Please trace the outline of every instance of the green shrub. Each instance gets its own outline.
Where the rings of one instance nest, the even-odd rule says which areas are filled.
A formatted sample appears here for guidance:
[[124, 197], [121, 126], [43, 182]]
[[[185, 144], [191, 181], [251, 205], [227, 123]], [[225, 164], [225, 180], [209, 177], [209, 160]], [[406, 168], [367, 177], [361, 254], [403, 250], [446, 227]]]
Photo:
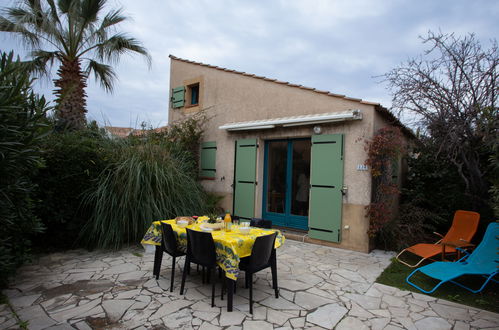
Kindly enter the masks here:
[[13, 60], [13, 53], [7, 54], [2, 52], [0, 60], [0, 222], [0, 285], [4, 285], [8, 277], [12, 274], [18, 266], [29, 259], [29, 255], [32, 235], [41, 232], [43, 228], [39, 220], [33, 213], [34, 202], [33, 195], [36, 187], [31, 178], [43, 164], [40, 151], [40, 139], [45, 129], [45, 114], [48, 109], [46, 101], [32, 92], [29, 72], [25, 70], [22, 63]]
[[140, 143], [131, 143], [124, 141], [115, 151], [117, 156], [115, 162], [99, 175], [97, 189], [89, 190], [86, 196], [86, 205], [95, 206], [90, 222], [86, 224], [80, 238], [90, 247], [109, 248], [119, 249], [123, 244], [139, 243], [146, 230], [154, 220], [166, 219], [181, 215], [191, 215], [198, 214], [202, 209], [204, 193], [200, 185], [191, 174], [191, 165], [183, 153], [174, 152], [169, 143], [150, 142], [146, 139]]
[[84, 191], [95, 190], [97, 186], [97, 178], [107, 166], [111, 163], [112, 151], [115, 142], [100, 133], [96, 127], [91, 127], [78, 131], [72, 131], [54, 132], [46, 137], [43, 142], [43, 154], [46, 166], [40, 171], [36, 179], [40, 189], [37, 198], [41, 201], [36, 210], [37, 214], [42, 220], [47, 230], [36, 242], [40, 248], [55, 248], [60, 249], [76, 247], [75, 242], [82, 228], [91, 216], [92, 206], [83, 206], [81, 202]]
[[415, 148], [412, 156], [408, 158], [408, 173], [402, 191], [399, 216], [384, 225], [376, 240], [376, 245], [383, 249], [398, 250], [416, 243], [436, 241], [440, 238], [433, 234], [434, 230], [445, 235], [451, 224], [455, 211], [459, 209], [472, 210], [471, 202], [464, 194], [464, 186], [460, 177], [452, 164], [438, 155], [438, 151], [431, 140], [422, 139], [420, 144]]

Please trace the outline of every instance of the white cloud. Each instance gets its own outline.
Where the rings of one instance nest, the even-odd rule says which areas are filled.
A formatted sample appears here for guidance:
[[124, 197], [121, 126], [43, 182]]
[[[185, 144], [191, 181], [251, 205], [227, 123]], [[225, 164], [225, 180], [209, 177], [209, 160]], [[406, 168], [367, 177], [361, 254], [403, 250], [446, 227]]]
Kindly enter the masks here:
[[[485, 42], [497, 35], [498, 28], [499, 2], [483, 0], [470, 1], [464, 0], [377, 1], [367, 0], [255, 0], [251, 1], [221, 0], [163, 1], [110, 0], [108, 8], [123, 7], [125, 14], [134, 19], [122, 25], [124, 31], [142, 41], [154, 60], [150, 70], [140, 57], [124, 57], [116, 70], [119, 77], [114, 95], [106, 94], [91, 80], [87, 89], [89, 116], [102, 122], [106, 119], [114, 125], [135, 126], [148, 119], [154, 126], [165, 124], [167, 119], [169, 88], [169, 54], [193, 60], [266, 76], [382, 103], [389, 108], [391, 96], [374, 77], [384, 73], [407, 59], [421, 53], [425, 48], [418, 38], [430, 29], [461, 34], [476, 32], [478, 37]], [[0, 33], [1, 49], [13, 49], [24, 54], [18, 43]], [[46, 82], [40, 85], [40, 91], [50, 95], [53, 87]]]

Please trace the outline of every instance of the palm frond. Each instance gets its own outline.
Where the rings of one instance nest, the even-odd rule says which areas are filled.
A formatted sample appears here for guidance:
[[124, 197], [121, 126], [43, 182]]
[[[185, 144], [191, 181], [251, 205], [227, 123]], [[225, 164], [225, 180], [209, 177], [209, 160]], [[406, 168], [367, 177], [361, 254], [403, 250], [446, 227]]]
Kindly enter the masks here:
[[15, 23], [4, 17], [0, 16], [0, 31], [5, 32], [9, 32], [17, 34], [23, 39], [23, 42], [33, 47], [38, 47], [40, 43], [40, 39], [37, 34], [30, 31], [23, 26]]
[[46, 75], [49, 73], [49, 69], [53, 66], [55, 60], [57, 60], [60, 56], [60, 51], [47, 51], [39, 49], [31, 52], [30, 54], [32, 58], [32, 60], [28, 62], [31, 68], [30, 71], [40, 76], [42, 75]]
[[48, 5], [50, 9], [49, 13], [52, 18], [53, 21], [58, 23], [60, 24], [59, 16], [58, 15], [57, 6], [54, 1], [55, 0], [47, 0]]
[[74, 3], [77, 1], [71, 0], [59, 0], [57, 1], [57, 5], [58, 7], [60, 12], [64, 14], [68, 14], [72, 6], [74, 6]]
[[140, 54], [145, 56], [149, 65], [151, 62], [151, 58], [146, 49], [141, 45], [139, 41], [134, 38], [129, 37], [123, 33], [119, 33], [114, 35], [98, 46], [97, 51], [100, 58], [112, 63], [116, 63], [121, 55], [129, 52], [136, 53]]
[[91, 60], [89, 60], [86, 72], [88, 76], [91, 73], [94, 73], [95, 78], [106, 91], [111, 92], [113, 91], [113, 87], [114, 81], [116, 77], [116, 74], [111, 66]]
[[103, 8], [106, 2], [106, 0], [82, 0], [80, 4], [79, 13], [82, 20], [83, 25], [85, 26], [90, 23], [96, 22], [98, 18], [98, 14]]
[[117, 10], [113, 10], [106, 14], [106, 15], [102, 20], [99, 30], [104, 30], [111, 26], [118, 24], [126, 20], [128, 18], [127, 17], [123, 15], [122, 9], [121, 8]]

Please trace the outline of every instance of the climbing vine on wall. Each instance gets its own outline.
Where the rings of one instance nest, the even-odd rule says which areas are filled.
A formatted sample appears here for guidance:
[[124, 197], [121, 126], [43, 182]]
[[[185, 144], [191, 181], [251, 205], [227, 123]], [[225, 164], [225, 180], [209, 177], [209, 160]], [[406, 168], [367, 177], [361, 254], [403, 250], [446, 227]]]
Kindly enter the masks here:
[[396, 165], [400, 156], [406, 153], [407, 150], [401, 130], [397, 127], [390, 126], [379, 130], [370, 141], [366, 141], [365, 147], [368, 157], [365, 163], [370, 167], [373, 180], [372, 202], [367, 207], [367, 216], [370, 221], [368, 233], [370, 237], [374, 237], [379, 231], [392, 217], [392, 204], [396, 196], [400, 193], [397, 182], [393, 181], [394, 173], [397, 169]]

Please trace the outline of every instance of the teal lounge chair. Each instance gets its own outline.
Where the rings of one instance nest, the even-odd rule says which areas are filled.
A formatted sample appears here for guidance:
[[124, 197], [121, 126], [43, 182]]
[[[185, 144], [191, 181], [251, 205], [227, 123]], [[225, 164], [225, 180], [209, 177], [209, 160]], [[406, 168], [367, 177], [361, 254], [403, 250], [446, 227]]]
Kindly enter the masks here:
[[[455, 262], [436, 262], [419, 268], [415, 270], [407, 277], [406, 282], [423, 292], [428, 293], [432, 293], [442, 284], [449, 281], [474, 293], [480, 292], [490, 280], [497, 282], [494, 278], [499, 272], [499, 223], [493, 222], [488, 225], [487, 229], [482, 241], [472, 253], [467, 255]], [[428, 276], [441, 281], [428, 291], [411, 282], [410, 279], [416, 272], [421, 272]], [[464, 275], [478, 275], [487, 278], [479, 289], [475, 290], [453, 280]]]

